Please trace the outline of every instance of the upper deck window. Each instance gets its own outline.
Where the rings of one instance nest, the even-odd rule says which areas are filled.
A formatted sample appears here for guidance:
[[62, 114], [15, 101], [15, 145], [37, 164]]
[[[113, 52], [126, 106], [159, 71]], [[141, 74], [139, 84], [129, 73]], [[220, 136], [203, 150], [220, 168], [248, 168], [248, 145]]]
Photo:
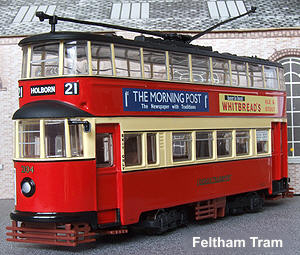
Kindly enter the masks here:
[[250, 87], [262, 88], [264, 87], [262, 75], [262, 66], [257, 64], [249, 64], [249, 73], [250, 83]]
[[142, 77], [141, 72], [141, 60], [140, 49], [138, 48], [129, 48], [122, 46], [115, 46], [115, 54], [116, 74], [117, 76], [128, 77]]
[[279, 83], [280, 89], [286, 91], [286, 88], [284, 76], [284, 69], [280, 68], [278, 68]]
[[92, 58], [92, 74], [97, 75], [112, 75], [113, 73], [111, 48], [109, 44], [97, 44], [92, 42], [91, 46]]
[[215, 84], [226, 85], [230, 85], [230, 81], [229, 68], [228, 60], [219, 59], [213, 58], [213, 74], [214, 82]]
[[56, 43], [55, 44], [41, 45], [33, 46], [32, 49], [30, 72], [30, 77], [36, 77], [57, 76], [59, 73], [59, 45], [60, 44]]
[[67, 75], [71, 74], [76, 75], [87, 74], [89, 73], [88, 62], [88, 51], [87, 42], [83, 41], [71, 41], [73, 42], [69, 42], [65, 43], [64, 48], [64, 74], [68, 74]]
[[23, 52], [22, 67], [21, 78], [26, 78], [27, 76], [27, 65], [28, 51], [28, 47], [23, 47], [23, 50], [22, 48]]
[[242, 62], [237, 62], [233, 61], [231, 62], [232, 80], [232, 85], [234, 86], [247, 87], [248, 84], [247, 79], [246, 64]]
[[152, 79], [166, 80], [167, 78], [166, 59], [166, 57], [165, 52], [161, 51], [162, 52], [149, 50], [144, 50], [144, 56], [143, 54], [144, 60], [144, 66], [145, 78]]
[[170, 79], [173, 80], [186, 81], [190, 81], [189, 63], [188, 56], [187, 54], [183, 54], [175, 53], [170, 52], [169, 55], [170, 75]]
[[211, 82], [211, 78], [209, 57], [204, 56], [192, 55], [192, 65], [193, 81], [198, 82], [208, 83]]
[[191, 54], [169, 50], [160, 50], [156, 48], [143, 48], [143, 46], [133, 46], [121, 41], [117, 43], [79, 40], [75, 41], [57, 42], [35, 45], [23, 46], [22, 78], [35, 78], [68, 75], [105, 75], [138, 79], [151, 79], [156, 80], [189, 82], [218, 85], [280, 90], [284, 90], [284, 85], [282, 82], [282, 70], [271, 63], [264, 63], [258, 60], [256, 62], [248, 58], [240, 58], [224, 54], [210, 53], [204, 50]]
[[278, 89], [277, 68], [276, 70], [276, 67], [270, 66], [264, 66], [264, 73], [265, 77], [266, 87], [272, 89]]

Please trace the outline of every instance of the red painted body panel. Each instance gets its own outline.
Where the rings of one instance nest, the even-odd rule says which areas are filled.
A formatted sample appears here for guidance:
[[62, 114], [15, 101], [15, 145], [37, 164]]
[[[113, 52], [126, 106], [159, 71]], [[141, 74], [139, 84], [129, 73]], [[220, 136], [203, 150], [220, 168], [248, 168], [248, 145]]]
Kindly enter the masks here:
[[[96, 211], [96, 183], [95, 160], [87, 160], [83, 161], [38, 162], [15, 162], [16, 174], [16, 185], [17, 199], [16, 210], [34, 212], [73, 212]], [[21, 192], [21, 183], [24, 177], [30, 177], [35, 183], [36, 187], [36, 191], [32, 197], [25, 197]], [[22, 173], [22, 166], [34, 167], [34, 173]]]
[[[24, 80], [19, 82], [19, 85], [23, 87], [23, 98], [20, 98], [20, 107], [29, 102], [40, 100], [57, 100], [67, 102], [96, 116], [185, 116], [253, 116], [262, 116], [285, 117], [285, 92], [242, 88], [234, 87], [225, 87], [212, 85], [186, 84], [171, 82], [166, 82], [115, 78], [91, 77], [65, 77], [39, 80]], [[165, 90], [173, 90], [199, 92], [209, 92], [209, 112], [140, 112], [129, 112], [123, 110], [122, 88], [156, 89]], [[272, 96], [277, 97], [278, 103], [278, 114], [228, 113], [219, 113], [219, 93], [239, 94], [261, 96]], [[30, 96], [30, 86], [46, 85], [49, 84], [56, 84], [56, 95]], [[64, 95], [64, 83], [69, 82], [79, 82], [79, 95]]]
[[[209, 164], [196, 165], [155, 170], [129, 172], [123, 174], [123, 206], [121, 209], [121, 220], [123, 225], [131, 224], [137, 222], [141, 213], [147, 211], [159, 208], [165, 208], [193, 202], [205, 200], [240, 193], [270, 188], [272, 185], [271, 175], [272, 163], [272, 157], [266, 158], [224, 162]], [[200, 185], [204, 179], [214, 177], [227, 176], [230, 175], [230, 180], [212, 184]]]
[[286, 123], [276, 122], [272, 122], [272, 180], [279, 180], [283, 178], [288, 178], [287, 161], [288, 163], [287, 156], [287, 125]]
[[112, 166], [108, 167], [97, 167], [96, 171], [97, 175], [97, 199], [98, 221], [99, 224], [104, 224], [118, 221], [117, 220], [117, 210], [121, 207], [120, 203], [121, 201], [120, 197], [122, 192], [121, 187], [122, 187], [121, 166], [121, 159], [120, 128], [118, 124], [97, 124], [96, 127], [96, 133], [109, 133], [112, 135], [113, 143], [113, 156], [114, 161]]

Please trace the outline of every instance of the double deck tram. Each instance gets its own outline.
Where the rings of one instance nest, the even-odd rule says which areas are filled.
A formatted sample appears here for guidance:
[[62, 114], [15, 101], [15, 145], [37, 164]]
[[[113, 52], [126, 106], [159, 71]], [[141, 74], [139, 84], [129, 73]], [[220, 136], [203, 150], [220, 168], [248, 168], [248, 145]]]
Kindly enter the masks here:
[[256, 212], [263, 208], [264, 200], [288, 196], [286, 96], [282, 65], [255, 57], [243, 57], [215, 52], [211, 48], [138, 36], [135, 40], [128, 40], [121, 37], [79, 32], [52, 32], [24, 38], [19, 44], [23, 50], [22, 78], [19, 82], [19, 97], [20, 107], [13, 116], [15, 124], [15, 149], [14, 162], [16, 177], [16, 202], [15, 211], [11, 213], [12, 223], [9, 241], [75, 246], [81, 243], [94, 241], [94, 234], [116, 234], [125, 233], [132, 228], [140, 229], [152, 234], [158, 234], [186, 224], [191, 219], [199, 220], [246, 212]]

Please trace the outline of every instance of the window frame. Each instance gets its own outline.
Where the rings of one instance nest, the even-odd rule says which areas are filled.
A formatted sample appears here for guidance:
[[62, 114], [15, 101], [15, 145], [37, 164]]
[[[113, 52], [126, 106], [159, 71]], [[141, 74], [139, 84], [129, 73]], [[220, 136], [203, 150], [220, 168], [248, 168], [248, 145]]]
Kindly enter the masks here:
[[[216, 143], [217, 141], [216, 147], [217, 145], [216, 149], [217, 159], [231, 158], [234, 157], [234, 149], [233, 142], [234, 138], [233, 134], [233, 130], [216, 130]], [[227, 156], [227, 154], [219, 155], [219, 148], [218, 144], [219, 145], [218, 141], [219, 139], [224, 140], [228, 139], [226, 137], [224, 138], [218, 138], [218, 132], [230, 133], [230, 152]], [[226, 147], [226, 144], [225, 145]]]
[[[140, 47], [133, 47], [127, 46], [127, 45], [122, 47], [122, 45], [114, 44], [113, 49], [114, 54], [112, 55], [114, 56], [113, 59], [115, 67], [115, 75], [118, 77], [130, 78], [135, 79], [141, 79], [144, 77], [142, 64], [143, 62], [142, 58], [143, 60], [142, 52]], [[125, 55], [128, 54], [128, 51], [134, 51], [138, 52], [139, 57], [139, 61], [136, 61], [134, 62], [133, 59], [129, 58], [122, 58], [117, 56], [116, 53], [119, 50], [123, 50], [125, 51]], [[127, 72], [127, 75], [123, 75], [118, 73], [118, 70], [122, 68], [119, 66], [117, 61], [120, 61], [117, 59], [121, 59], [126, 62], [126, 69], [123, 70], [123, 72]], [[133, 70], [132, 71], [131, 66], [133, 62], [136, 63], [139, 63], [139, 70]], [[139, 75], [132, 75], [132, 73], [138, 73], [139, 71]]]
[[[210, 160], [214, 158], [214, 149], [215, 151], [214, 144], [214, 130], [196, 130], [195, 133], [195, 157], [196, 161], [203, 161]], [[197, 145], [198, 141], [207, 141], [208, 149], [210, 156], [208, 157], [197, 157], [198, 150], [197, 149]], [[208, 134], [208, 138], [206, 139], [197, 139], [197, 134], [202, 134], [206, 133]], [[208, 147], [211, 146], [211, 148]], [[209, 136], [210, 133], [210, 138]]]
[[[60, 71], [61, 59], [62, 58], [60, 50], [60, 42], [58, 41], [48, 43], [31, 45], [29, 51], [29, 47], [27, 52], [28, 56], [27, 57], [29, 61], [29, 65], [27, 64], [26, 68], [30, 68], [27, 71], [27, 78], [34, 78], [38, 79], [50, 77], [55, 77], [61, 75]], [[36, 63], [40, 63], [40, 65], [36, 65], [36, 66], [40, 66], [41, 70], [41, 74], [39, 76], [33, 75], [33, 67], [34, 59], [33, 61], [34, 52], [34, 48], [37, 47], [47, 47], [50, 46], [57, 46], [57, 57], [48, 59], [48, 58], [43, 59], [42, 54], [41, 55], [41, 59], [35, 61]], [[48, 62], [49, 62], [54, 63], [57, 68], [57, 73], [56, 73], [52, 75], [46, 75], [42, 73], [46, 71], [46, 66], [43, 67], [43, 65]], [[43, 52], [48, 52], [44, 50]], [[55, 60], [56, 61], [51, 61], [51, 60]]]
[[[145, 166], [145, 155], [144, 157], [145, 152], [144, 145], [146, 144], [142, 141], [144, 140], [143, 138], [144, 134], [141, 132], [124, 132], [124, 146], [123, 144], [124, 152], [124, 167], [128, 169], [133, 168]], [[136, 164], [134, 163], [128, 165], [127, 163], [126, 165], [126, 157], [130, 157], [129, 156], [126, 151], [126, 135], [134, 137], [132, 136], [140, 137], [138, 142], [138, 139], [137, 142], [137, 153], [140, 148], [140, 152], [138, 153], [137, 154], [137, 162]]]
[[[86, 139], [89, 139], [86, 134], [83, 130], [83, 128], [79, 128], [82, 136], [81, 143], [82, 152], [81, 155], [77, 156], [72, 155], [71, 147], [70, 132], [70, 126], [68, 122], [69, 119], [55, 118], [49, 118], [47, 119], [37, 119], [39, 120], [34, 119], [16, 120], [15, 123], [15, 130], [14, 134], [15, 138], [15, 151], [14, 155], [17, 160], [50, 160], [48, 161], [55, 160], [73, 160], [85, 158], [89, 158], [93, 157], [93, 153], [88, 149], [88, 144], [86, 143]], [[48, 157], [46, 154], [47, 148], [46, 150], [46, 145], [45, 138], [46, 140], [45, 129], [45, 121], [62, 121], [64, 126], [64, 132], [63, 130], [64, 135], [65, 151], [65, 156], [53, 156]], [[20, 125], [21, 121], [30, 122], [34, 121], [38, 123], [40, 128], [39, 131], [40, 132], [39, 139], [40, 140], [39, 145], [39, 157], [23, 157], [23, 149], [20, 148], [20, 143], [21, 139], [19, 134], [21, 131]]]
[[[16, 141], [16, 143], [18, 150], [16, 148], [16, 157], [22, 159], [37, 159], [41, 157], [41, 146], [42, 141], [41, 128], [41, 124], [40, 120], [19, 120], [16, 125], [17, 127], [15, 131]], [[30, 147], [30, 145], [34, 145], [34, 152], [38, 151], [36, 152], [34, 156], [24, 156], [24, 153], [27, 147]], [[27, 133], [30, 137], [31, 134], [36, 134], [34, 133], [38, 133], [38, 135], [32, 135], [34, 136], [30, 138], [30, 140], [33, 138], [38, 138], [38, 141], [30, 142], [31, 141], [25, 142], [24, 141], [24, 137]], [[38, 124], [38, 130], [24, 130], [25, 125], [31, 125], [33, 124], [37, 126]]]
[[[246, 157], [251, 155], [252, 154], [251, 151], [251, 130], [249, 129], [236, 129], [235, 132], [235, 156], [238, 157]], [[238, 139], [246, 139], [244, 138], [248, 138], [248, 152], [246, 153], [238, 153]], [[238, 135], [236, 134], [240, 132], [247, 132], [248, 134], [248, 136], [240, 137], [236, 136]]]
[[[269, 128], [256, 128], [255, 131], [255, 146], [256, 150], [255, 148], [256, 154], [258, 156], [263, 155], [270, 154], [271, 148], [270, 130]], [[257, 131], [267, 131], [267, 141], [263, 140], [263, 142], [267, 142], [267, 146], [266, 144], [267, 150], [262, 152], [258, 152], [258, 146]]]
[[[193, 160], [193, 140], [194, 142], [192, 131], [187, 131], [181, 130], [183, 131], [175, 131], [171, 132], [171, 142], [172, 146], [171, 149], [172, 163], [174, 164], [179, 163], [183, 163], [188, 162]], [[186, 135], [190, 136], [190, 139], [185, 139], [187, 138], [181, 139], [177, 139], [177, 141], [185, 143], [186, 142], [188, 142], [189, 143], [188, 148], [184, 148], [184, 150], [187, 149], [187, 158], [185, 159], [180, 158], [176, 159], [174, 157], [174, 135]], [[186, 144], [182, 145], [179, 146], [186, 146]]]
[[[270, 65], [250, 62], [246, 60], [236, 60], [220, 56], [207, 56], [203, 54], [188, 53], [177, 51], [173, 51], [128, 45], [117, 43], [111, 43], [83, 40], [74, 40], [77, 42], [87, 42], [87, 72], [78, 74], [64, 74], [65, 48], [65, 44], [69, 42], [67, 39], [63, 41], [56, 41], [43, 45], [59, 44], [58, 57], [59, 61], [58, 66], [58, 73], [53, 76], [68, 76], [73, 75], [82, 76], [86, 75], [97, 76], [106, 76], [119, 77], [133, 79], [159, 80], [186, 83], [201, 83], [209, 85], [221, 86], [225, 86], [229, 87], [233, 86], [245, 88], [275, 90], [283, 91], [284, 87], [280, 81], [280, 68]], [[140, 61], [138, 62], [140, 66], [139, 71], [140, 75], [119, 75], [117, 72], [115, 48], [138, 50], [140, 57]], [[93, 47], [98, 45], [107, 46], [110, 51], [109, 57], [111, 66], [106, 70], [102, 74], [93, 69]], [[187, 56], [185, 70], [186, 68], [186, 77], [182, 80], [172, 78], [172, 55]], [[31, 78], [41, 78], [39, 77], [31, 77], [31, 61], [33, 53], [32, 48], [40, 44], [33, 44], [28, 46], [23, 46], [23, 50], [27, 49], [27, 68], [25, 57], [23, 60], [22, 79]], [[164, 68], [163, 72], [159, 71], [155, 72], [150, 68], [147, 72], [147, 66], [156, 61], [149, 62], [145, 61], [147, 53], [152, 54], [160, 54], [160, 57], [164, 62], [157, 65]], [[203, 73], [205, 80], [201, 81], [197, 80], [197, 66], [195, 61], [198, 58], [203, 59], [207, 65], [201, 67], [199, 70]], [[276, 74], [272, 79], [276, 87], [274, 88], [268, 86], [268, 77], [263, 69], [273, 68]], [[247, 84], [233, 84], [233, 76], [238, 80], [243, 77]], [[225, 83], [216, 82], [216, 74], [225, 78]], [[213, 66], [217, 63], [220, 64], [221, 61], [227, 68], [217, 69]], [[241, 68], [233, 69], [235, 65], [246, 67], [243, 71], [237, 70]], [[251, 82], [258, 78], [260, 79], [260, 86]], [[252, 68], [257, 70], [252, 74]], [[258, 73], [259, 69], [259, 75], [255, 75]]]
[[[43, 128], [45, 130], [42, 138], [44, 139], [45, 157], [45, 158], [49, 159], [54, 158], [63, 158], [67, 157], [67, 149], [66, 132], [65, 121], [61, 119], [54, 119], [56, 120], [50, 119], [51, 120], [46, 119], [48, 120], [44, 120]], [[56, 135], [55, 138], [51, 135], [51, 133], [47, 136], [48, 129], [50, 132], [54, 130], [54, 128], [50, 126], [52, 125], [58, 125], [56, 124], [61, 125], [62, 123], [62, 129], [61, 127], [62, 132], [60, 136]], [[59, 142], [59, 140], [60, 140], [61, 146], [62, 154], [57, 154], [57, 142]], [[55, 139], [54, 145], [55, 151], [54, 149], [55, 153], [53, 156], [52, 153], [53, 153], [49, 147], [52, 143], [52, 148], [53, 146], [53, 141], [48, 142], [51, 138], [51, 140]], [[47, 129], [45, 126], [49, 126]], [[60, 133], [56, 133], [54, 134], [58, 134]], [[60, 139], [56, 139], [59, 138], [61, 138]]]
[[[147, 166], [154, 166], [159, 164], [159, 146], [158, 133], [156, 132], [147, 132], [145, 136], [146, 136], [146, 152], [147, 156], [146, 163]], [[149, 149], [148, 144], [149, 146], [148, 139], [148, 135], [156, 136], [154, 137], [155, 145], [154, 143], [155, 152], [154, 150], [155, 158], [155, 162], [151, 163], [149, 163]], [[152, 149], [152, 146], [151, 147]]]
[[[90, 58], [91, 67], [91, 71], [90, 75], [97, 76], [113, 76], [114, 74], [114, 68], [113, 59], [112, 48], [111, 44], [102, 42], [92, 41], [90, 44], [90, 48], [91, 54]], [[101, 47], [106, 48], [108, 48], [109, 52], [108, 56], [109, 57], [105, 56], [104, 60], [110, 63], [110, 67], [106, 70], [101, 70], [101, 66], [100, 66], [103, 61], [101, 55], [100, 58], [93, 58], [93, 46], [98, 47], [97, 51], [101, 51]], [[95, 61], [97, 62], [97, 66], [95, 70], [93, 67], [93, 62]], [[103, 72], [109, 72], [107, 73], [101, 73]], [[110, 59], [109, 60], [109, 61], [106, 60]]]
[[[96, 168], [103, 168], [112, 167], [114, 164], [115, 159], [114, 156], [114, 147], [113, 149], [114, 143], [113, 139], [113, 134], [108, 132], [104, 132], [106, 133], [97, 133], [95, 134], [96, 138], [96, 145], [95, 149], [96, 157]], [[108, 163], [98, 163], [98, 157], [97, 152], [98, 150], [97, 145], [98, 145], [97, 141], [98, 136], [100, 136], [104, 138], [108, 137], [109, 138], [108, 145]], [[105, 151], [104, 149], [103, 151]]]
[[[76, 76], [89, 75], [90, 73], [90, 63], [91, 59], [89, 55], [90, 48], [90, 44], [89, 41], [83, 40], [77, 40], [75, 41], [64, 41], [63, 44], [63, 49], [62, 64], [62, 75], [65, 76]], [[79, 71], [78, 64], [78, 46], [83, 47], [81, 46], [85, 47], [84, 52], [85, 50], [85, 57], [86, 65], [85, 72], [78, 73], [78, 69]], [[74, 58], [70, 58], [70, 63], [72, 63], [72, 67], [69, 67], [65, 64], [67, 59], [67, 49], [66, 45], [71, 45], [71, 43], [75, 44], [70, 47], [70, 49], [74, 47], [75, 47], [76, 51], [75, 52], [76, 54]], [[67, 73], [64, 72], [68, 69], [72, 71], [73, 72]]]

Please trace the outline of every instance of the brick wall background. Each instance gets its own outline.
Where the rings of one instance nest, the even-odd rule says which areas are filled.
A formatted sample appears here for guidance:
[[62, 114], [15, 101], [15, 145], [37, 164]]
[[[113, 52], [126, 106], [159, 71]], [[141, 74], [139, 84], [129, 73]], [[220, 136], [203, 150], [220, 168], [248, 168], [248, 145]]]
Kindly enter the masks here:
[[[13, 122], [11, 118], [13, 114], [18, 107], [18, 80], [20, 76], [21, 66], [22, 51], [17, 45], [22, 38], [0, 38], [0, 76], [4, 89], [0, 90], [0, 166], [3, 165], [3, 170], [0, 170], [0, 199], [10, 198], [14, 198], [14, 176], [12, 159], [13, 157]], [[277, 60], [285, 56], [289, 56], [295, 54], [300, 54], [300, 30], [294, 29], [288, 30], [281, 29], [277, 30], [246, 32], [220, 32], [210, 33], [192, 43], [207, 46], [212, 46], [214, 51], [227, 52], [243, 56], [255, 56], [268, 59]], [[298, 194], [300, 194], [300, 164], [289, 164], [289, 174], [291, 178], [291, 186], [293, 186]], [[132, 38], [132, 35], [125, 33], [119, 33], [124, 36]]]
[[3, 165], [3, 170], [0, 170], [0, 198], [14, 198], [14, 175], [12, 157], [13, 159], [13, 132], [14, 128], [12, 118], [13, 113], [18, 109], [18, 82], [21, 72], [21, 66], [22, 52], [19, 46], [17, 45], [21, 38], [0, 38], [0, 77], [2, 81], [2, 86], [4, 89], [0, 90], [0, 165]]
[[296, 194], [300, 194], [300, 164], [289, 164], [289, 171], [290, 183], [290, 187], [294, 188]]

